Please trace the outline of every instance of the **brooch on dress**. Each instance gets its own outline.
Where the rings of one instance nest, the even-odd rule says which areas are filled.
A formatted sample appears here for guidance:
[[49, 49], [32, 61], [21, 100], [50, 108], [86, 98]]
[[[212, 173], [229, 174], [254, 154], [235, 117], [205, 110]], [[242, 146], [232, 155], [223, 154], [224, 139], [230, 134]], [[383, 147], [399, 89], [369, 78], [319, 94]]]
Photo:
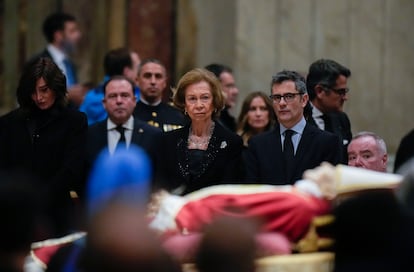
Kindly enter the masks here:
[[227, 144], [227, 142], [226, 141], [222, 141], [220, 145], [220, 149], [222, 149], [226, 148]]

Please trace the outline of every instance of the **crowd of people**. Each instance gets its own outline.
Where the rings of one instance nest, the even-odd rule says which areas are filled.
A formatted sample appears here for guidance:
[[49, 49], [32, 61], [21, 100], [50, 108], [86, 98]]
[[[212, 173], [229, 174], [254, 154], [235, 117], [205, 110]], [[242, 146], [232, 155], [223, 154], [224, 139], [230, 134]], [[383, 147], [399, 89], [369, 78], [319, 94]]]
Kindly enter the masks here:
[[[93, 231], [85, 254], [91, 261], [110, 256], [111, 252], [99, 251], [100, 239], [112, 231], [105, 229], [96, 232], [97, 224], [89, 221], [87, 183], [93, 175], [94, 166], [99, 156], [113, 157], [121, 150], [132, 150], [137, 146], [144, 151], [149, 160], [148, 190], [144, 197], [149, 202], [151, 192], [165, 190], [174, 195], [184, 196], [214, 185], [233, 184], [249, 184], [292, 185], [303, 178], [304, 172], [327, 162], [333, 165], [343, 164], [386, 173], [388, 158], [386, 144], [381, 137], [371, 132], [359, 132], [352, 137], [350, 121], [342, 107], [349, 93], [348, 81], [352, 71], [332, 59], [318, 59], [310, 65], [306, 76], [292, 70], [282, 70], [270, 78], [270, 91], [254, 91], [244, 98], [238, 119], [233, 114], [239, 91], [231, 68], [223, 64], [213, 63], [201, 68], [191, 69], [179, 79], [171, 101], [163, 101], [163, 94], [167, 86], [168, 71], [159, 59], [151, 58], [141, 60], [137, 52], [124, 48], [111, 49], [105, 56], [103, 62], [105, 77], [99, 85], [88, 91], [76, 81], [76, 72], [69, 57], [81, 36], [74, 16], [59, 13], [49, 16], [44, 23], [45, 37], [49, 43], [44, 52], [31, 58], [25, 65], [16, 91], [18, 107], [0, 118], [0, 169], [8, 174], [18, 171], [28, 174], [32, 189], [42, 202], [40, 221], [29, 240], [60, 237], [84, 228]], [[402, 142], [397, 154], [395, 171], [414, 154], [409, 134]], [[216, 256], [210, 254], [212, 245], [207, 243], [202, 255], [197, 257], [202, 272]], [[154, 259], [168, 260], [151, 241], [147, 241], [149, 247], [153, 247]], [[131, 211], [114, 218], [96, 217], [99, 223], [131, 217]], [[137, 239], [147, 239], [141, 222], [130, 222], [143, 232]], [[292, 239], [296, 240], [304, 233], [302, 228]], [[130, 229], [120, 224], [121, 231], [129, 233]], [[101, 170], [114, 179], [120, 177]], [[153, 267], [151, 271], [168, 271]], [[97, 267], [92, 261], [85, 266]], [[242, 243], [252, 243], [248, 239]], [[27, 249], [27, 243], [21, 246]]]

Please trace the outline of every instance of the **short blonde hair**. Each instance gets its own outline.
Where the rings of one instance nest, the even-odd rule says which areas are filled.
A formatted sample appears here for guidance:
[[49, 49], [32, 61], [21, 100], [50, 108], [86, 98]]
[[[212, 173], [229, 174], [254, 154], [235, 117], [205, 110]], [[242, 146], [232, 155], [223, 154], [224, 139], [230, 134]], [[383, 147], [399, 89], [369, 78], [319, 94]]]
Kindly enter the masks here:
[[218, 80], [214, 74], [207, 70], [202, 68], [196, 68], [191, 70], [182, 76], [179, 81], [177, 85], [176, 89], [173, 89], [173, 101], [174, 105], [184, 113], [185, 111], [185, 93], [188, 86], [196, 83], [204, 81], [208, 83], [210, 87], [213, 100], [213, 104], [214, 110], [212, 118], [217, 118], [220, 114], [225, 105], [225, 100], [221, 84]]

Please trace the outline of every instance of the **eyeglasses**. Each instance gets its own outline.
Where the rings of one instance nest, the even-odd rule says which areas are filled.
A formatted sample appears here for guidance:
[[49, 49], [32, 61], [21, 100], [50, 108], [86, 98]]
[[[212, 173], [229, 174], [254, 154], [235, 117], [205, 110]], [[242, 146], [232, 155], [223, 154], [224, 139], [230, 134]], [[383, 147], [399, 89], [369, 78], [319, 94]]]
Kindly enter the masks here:
[[281, 99], [283, 98], [286, 103], [289, 103], [293, 101], [297, 95], [303, 95], [303, 93], [287, 93], [283, 95], [275, 94], [270, 95], [269, 98], [273, 100], [274, 103], [280, 103]]
[[351, 90], [348, 88], [335, 89], [326, 87], [325, 91], [326, 90], [331, 90], [337, 94], [341, 96], [344, 96]]

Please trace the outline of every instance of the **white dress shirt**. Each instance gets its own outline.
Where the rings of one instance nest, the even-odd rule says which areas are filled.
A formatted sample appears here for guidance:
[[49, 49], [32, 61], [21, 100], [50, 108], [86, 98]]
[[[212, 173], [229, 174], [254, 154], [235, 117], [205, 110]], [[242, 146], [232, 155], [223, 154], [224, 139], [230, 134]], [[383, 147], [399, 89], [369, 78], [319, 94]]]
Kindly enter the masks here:
[[[302, 118], [296, 125], [289, 129], [295, 132], [292, 136], [292, 141], [294, 148], [295, 155], [303, 132], [303, 131], [306, 125], [306, 121], [304, 117], [302, 117]], [[289, 128], [284, 127], [281, 123], [280, 126], [280, 134], [282, 146], [282, 150], [285, 137], [285, 131]]]
[[[119, 132], [116, 129], [117, 125], [110, 120], [108, 117], [107, 122], [108, 149], [110, 154], [113, 154], [119, 141], [121, 136]], [[122, 126], [125, 130], [125, 137], [127, 149], [129, 147], [131, 142], [133, 129], [134, 127], [134, 118], [135, 117], [131, 116], [126, 123], [125, 122]]]
[[325, 123], [323, 119], [322, 120], [323, 113], [318, 109], [311, 103], [312, 107], [312, 116], [316, 124], [321, 130], [325, 130]]
[[60, 68], [62, 72], [66, 75], [67, 73], [65, 66], [63, 62], [67, 57], [63, 52], [53, 45], [51, 44], [50, 43], [47, 47], [47, 49], [56, 65]]

